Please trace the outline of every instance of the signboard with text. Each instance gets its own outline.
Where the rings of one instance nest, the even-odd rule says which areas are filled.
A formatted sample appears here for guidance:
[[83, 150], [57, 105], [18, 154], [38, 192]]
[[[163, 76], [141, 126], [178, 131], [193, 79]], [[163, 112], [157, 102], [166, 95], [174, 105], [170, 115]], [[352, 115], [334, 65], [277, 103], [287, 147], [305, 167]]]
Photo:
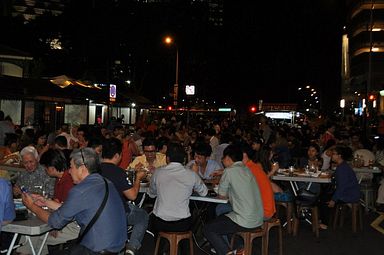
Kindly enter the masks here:
[[109, 95], [111, 103], [112, 102], [116, 101], [117, 91], [116, 85], [112, 84], [110, 84]]

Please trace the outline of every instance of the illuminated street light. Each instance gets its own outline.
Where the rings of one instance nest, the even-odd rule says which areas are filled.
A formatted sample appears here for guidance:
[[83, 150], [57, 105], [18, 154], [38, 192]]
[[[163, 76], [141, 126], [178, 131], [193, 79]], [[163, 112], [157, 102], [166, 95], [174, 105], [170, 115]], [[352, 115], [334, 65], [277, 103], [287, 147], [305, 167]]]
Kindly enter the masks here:
[[179, 54], [177, 45], [174, 42], [173, 38], [169, 36], [166, 36], [164, 39], [165, 44], [170, 45], [174, 44], [176, 48], [176, 64], [175, 77], [175, 81], [173, 93], [173, 104], [175, 108], [176, 109], [177, 109], [178, 101], [178, 84], [179, 76], [178, 78], [179, 68]]
[[172, 44], [173, 43], [173, 39], [169, 36], [167, 36], [166, 38], [165, 36], [164, 42], [167, 44]]

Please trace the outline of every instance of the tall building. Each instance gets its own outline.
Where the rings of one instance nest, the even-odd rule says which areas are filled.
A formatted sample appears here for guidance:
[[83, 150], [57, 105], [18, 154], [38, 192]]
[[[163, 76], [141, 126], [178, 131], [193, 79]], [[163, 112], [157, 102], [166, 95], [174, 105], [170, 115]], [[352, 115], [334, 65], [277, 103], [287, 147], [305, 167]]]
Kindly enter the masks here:
[[[347, 16], [347, 24], [345, 28], [345, 35], [343, 36], [342, 57], [342, 97], [346, 99], [346, 107], [350, 107], [355, 108], [362, 105], [363, 99], [373, 101], [378, 100], [377, 104], [381, 100], [380, 111], [384, 111], [384, 105], [380, 93], [384, 88], [384, 0], [378, 0], [371, 1], [363, 0], [347, 0], [348, 11]], [[376, 103], [372, 103], [373, 108]]]
[[220, 27], [223, 26], [224, 18], [224, 11], [223, 0], [208, 0], [209, 16], [209, 21], [212, 25]]
[[49, 13], [53, 15], [53, 16], [57, 16], [62, 14], [66, 5], [70, 0], [10, 0], [6, 1], [12, 3], [7, 5], [12, 8], [7, 12], [13, 17], [22, 17], [26, 23], [27, 22], [36, 18], [36, 17], [45, 13]]

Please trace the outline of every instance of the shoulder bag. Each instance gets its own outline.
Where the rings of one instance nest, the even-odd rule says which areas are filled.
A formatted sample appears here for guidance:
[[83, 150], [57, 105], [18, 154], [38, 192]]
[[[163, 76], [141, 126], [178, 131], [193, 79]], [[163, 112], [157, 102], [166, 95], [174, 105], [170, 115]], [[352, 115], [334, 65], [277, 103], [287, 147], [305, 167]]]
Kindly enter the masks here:
[[98, 219], [106, 204], [108, 198], [109, 192], [109, 188], [106, 180], [103, 178], [105, 185], [106, 190], [105, 193], [103, 200], [100, 206], [95, 214], [84, 230], [80, 233], [78, 238], [74, 240], [68, 241], [68, 242], [64, 244], [63, 250], [60, 251], [54, 254], [58, 255], [96, 255], [100, 253], [95, 252], [80, 244], [80, 243], [84, 237], [88, 232], [97, 220]]

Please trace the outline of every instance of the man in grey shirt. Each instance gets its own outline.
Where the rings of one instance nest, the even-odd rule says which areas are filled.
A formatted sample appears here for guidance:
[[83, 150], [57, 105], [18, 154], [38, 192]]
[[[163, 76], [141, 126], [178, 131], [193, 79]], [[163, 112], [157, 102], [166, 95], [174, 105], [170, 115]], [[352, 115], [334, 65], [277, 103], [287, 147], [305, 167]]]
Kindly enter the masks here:
[[151, 182], [148, 194], [152, 198], [157, 197], [153, 211], [153, 229], [156, 234], [161, 231], [178, 232], [187, 231], [191, 229], [192, 219], [189, 207], [189, 199], [193, 191], [202, 196], [206, 196], [209, 191], [197, 173], [187, 168], [183, 165], [186, 159], [186, 155], [184, 149], [180, 144], [173, 143], [168, 145], [167, 154], [167, 165], [156, 170], [151, 178]]
[[221, 178], [218, 191], [219, 197], [227, 197], [232, 207], [232, 211], [226, 214], [221, 215], [204, 226], [204, 234], [215, 250], [217, 255], [224, 255], [230, 253], [230, 248], [222, 235], [227, 235], [242, 231], [249, 231], [263, 225], [263, 207], [260, 193], [258, 185], [251, 171], [242, 163], [243, 155], [240, 145], [230, 145], [223, 151], [223, 163], [226, 168]]

